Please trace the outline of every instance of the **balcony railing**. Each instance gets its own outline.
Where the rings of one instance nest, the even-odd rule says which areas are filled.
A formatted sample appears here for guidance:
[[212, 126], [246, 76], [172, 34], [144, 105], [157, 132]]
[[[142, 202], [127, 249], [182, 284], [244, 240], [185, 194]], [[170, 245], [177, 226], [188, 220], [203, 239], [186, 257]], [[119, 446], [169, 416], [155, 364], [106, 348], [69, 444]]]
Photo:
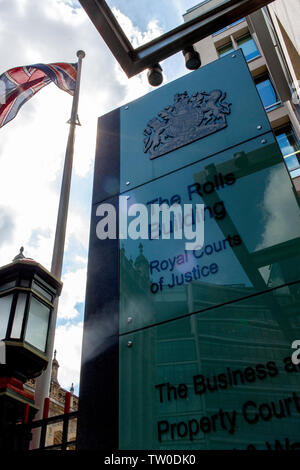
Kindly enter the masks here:
[[[299, 163], [300, 157], [300, 150], [298, 150], [294, 152], [284, 156], [283, 158], [284, 158], [286, 164], [292, 178], [296, 178], [296, 177], [300, 176], [300, 161]], [[291, 159], [294, 155], [296, 157], [295, 162], [294, 164], [288, 163], [288, 159], [292, 160]]]
[[278, 101], [270, 105], [266, 106], [265, 107], [265, 111], [268, 112], [272, 111], [276, 109], [280, 106], [282, 105], [281, 101]]

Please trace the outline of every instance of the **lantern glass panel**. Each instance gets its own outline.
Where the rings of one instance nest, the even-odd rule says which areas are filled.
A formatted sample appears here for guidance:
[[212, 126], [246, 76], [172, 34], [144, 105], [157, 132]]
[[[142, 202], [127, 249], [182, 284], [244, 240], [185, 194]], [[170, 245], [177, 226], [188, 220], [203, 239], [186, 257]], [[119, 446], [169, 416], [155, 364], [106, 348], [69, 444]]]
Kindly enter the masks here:
[[38, 293], [43, 297], [49, 301], [52, 302], [53, 298], [53, 296], [45, 289], [37, 283], [34, 281], [32, 286], [33, 290], [34, 290]]
[[32, 296], [31, 301], [26, 330], [25, 341], [29, 343], [33, 346], [42, 351], [45, 352], [47, 338], [48, 326], [50, 314], [50, 308], [45, 305], [33, 297]]
[[6, 337], [6, 333], [9, 319], [13, 296], [12, 294], [0, 298], [0, 340]]
[[11, 334], [10, 336], [13, 338], [19, 338], [21, 337], [22, 327], [26, 302], [27, 295], [23, 293], [19, 293], [16, 306], [13, 323]]
[[3, 291], [11, 288], [15, 286], [16, 283], [14, 279], [13, 281], [10, 281], [5, 283], [0, 286], [0, 291]]

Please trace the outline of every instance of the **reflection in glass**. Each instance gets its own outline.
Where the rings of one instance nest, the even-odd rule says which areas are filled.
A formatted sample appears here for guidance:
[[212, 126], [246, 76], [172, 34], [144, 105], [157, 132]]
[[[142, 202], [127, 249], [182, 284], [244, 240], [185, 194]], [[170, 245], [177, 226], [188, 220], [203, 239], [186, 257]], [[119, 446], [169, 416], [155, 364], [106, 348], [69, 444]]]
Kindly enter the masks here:
[[232, 53], [230, 52], [234, 52], [234, 48], [231, 42], [225, 45], [217, 49], [219, 57], [222, 57], [226, 55]]
[[0, 287], [0, 291], [3, 291], [11, 288], [15, 286], [16, 282], [15, 280], [13, 281], [7, 282], [1, 285]]
[[21, 334], [24, 315], [26, 304], [27, 295], [25, 294], [21, 294], [19, 293], [17, 298], [17, 302], [15, 310], [13, 324], [11, 333], [11, 337], [14, 338], [20, 338]]
[[278, 97], [274, 87], [268, 75], [266, 74], [260, 77], [259, 77], [254, 80], [256, 85], [257, 90], [259, 94], [263, 104], [267, 112], [271, 111], [275, 109], [280, 105], [280, 101]]
[[44, 352], [45, 351], [47, 335], [50, 312], [50, 308], [46, 306], [33, 297], [31, 299], [27, 325], [26, 329], [25, 340], [26, 341], [38, 349]]
[[257, 58], [260, 54], [254, 40], [249, 33], [247, 35], [242, 37], [242, 38], [237, 39], [237, 43], [238, 47], [242, 49], [245, 57], [247, 61], [253, 60], [253, 59]]
[[39, 284], [37, 282], [33, 281], [33, 283], [32, 288], [43, 297], [47, 299], [48, 301], [52, 302], [53, 298], [53, 296], [45, 289]]
[[[298, 442], [300, 402], [300, 381], [299, 368], [292, 363], [290, 346], [293, 339], [300, 336], [299, 305], [300, 282], [293, 286], [283, 288], [222, 306], [121, 337], [120, 342], [120, 429], [119, 436], [121, 449], [205, 449], [210, 450], [235, 449], [246, 450], [251, 444], [255, 449], [268, 450]], [[202, 301], [202, 292], [195, 291], [191, 294], [194, 302]], [[133, 343], [132, 349], [126, 347], [129, 336]], [[234, 288], [219, 286], [215, 291]]]
[[276, 138], [283, 156], [286, 164], [290, 172], [292, 172], [300, 168], [300, 144], [296, 136], [294, 131], [290, 125], [275, 131]]
[[0, 340], [5, 338], [7, 329], [10, 312], [13, 296], [14, 295], [6, 295], [8, 296], [0, 297]]
[[[298, 280], [300, 276], [300, 263], [295, 261], [295, 253], [300, 253], [300, 234], [299, 206], [292, 190], [289, 176], [271, 132], [265, 138], [265, 144], [261, 144], [261, 139], [256, 139], [180, 170], [129, 192], [128, 204], [137, 203], [146, 204], [156, 196], [157, 202], [169, 204], [171, 200], [180, 201], [181, 205], [201, 203], [205, 204], [204, 215], [205, 238], [203, 248], [195, 250], [185, 250], [185, 240], [175, 239], [170, 233], [170, 240], [124, 240], [120, 252], [120, 330], [125, 332], [219, 305]], [[197, 301], [190, 295], [197, 292]], [[172, 219], [173, 227], [178, 222]], [[160, 230], [166, 231], [161, 223]]]

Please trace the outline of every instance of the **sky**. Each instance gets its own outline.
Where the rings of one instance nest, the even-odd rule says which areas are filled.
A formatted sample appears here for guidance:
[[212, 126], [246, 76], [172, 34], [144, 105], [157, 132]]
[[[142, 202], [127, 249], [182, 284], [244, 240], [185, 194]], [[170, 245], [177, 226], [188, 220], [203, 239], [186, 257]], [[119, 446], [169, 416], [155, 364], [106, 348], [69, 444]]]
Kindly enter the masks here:
[[[83, 62], [79, 110], [79, 117], [82, 127], [77, 127], [71, 192], [62, 278], [63, 290], [59, 303], [55, 345], [60, 366], [58, 378], [62, 387], [69, 389], [73, 383], [78, 394], [83, 324], [91, 201], [96, 135], [97, 117], [152, 91], [145, 72], [129, 80], [122, 70], [77, 0], [0, 0], [0, 35], [1, 65], [0, 74], [13, 67], [38, 63], [67, 62], [77, 62], [76, 51], [82, 49], [87, 54]], [[64, 158], [69, 126], [67, 122], [70, 117], [72, 97], [51, 83], [38, 93], [22, 107], [15, 119], [0, 129], [0, 266], [8, 264], [19, 251], [20, 247], [25, 246], [24, 255], [34, 259], [50, 270]], [[189, 0], [164, 0], [148, 2], [137, 0], [110, 0], [109, 4], [127, 35], [135, 46], [151, 39], [182, 21], [182, 15], [188, 8], [200, 2]], [[165, 84], [189, 72], [185, 68], [182, 54], [178, 53], [162, 63]]]

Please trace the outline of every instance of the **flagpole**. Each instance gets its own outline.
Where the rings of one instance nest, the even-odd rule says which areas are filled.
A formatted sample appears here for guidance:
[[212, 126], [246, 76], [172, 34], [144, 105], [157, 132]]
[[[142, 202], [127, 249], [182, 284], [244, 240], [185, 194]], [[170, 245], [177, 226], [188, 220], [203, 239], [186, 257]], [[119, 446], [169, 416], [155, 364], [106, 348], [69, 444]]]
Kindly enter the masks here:
[[61, 190], [55, 238], [54, 245], [51, 268], [51, 273], [59, 279], [61, 278], [66, 230], [68, 210], [72, 169], [76, 126], [78, 122], [77, 120], [80, 84], [82, 63], [82, 59], [86, 56], [82, 50], [77, 52], [78, 59], [77, 72], [77, 76], [73, 100], [71, 113], [69, 134], [66, 151], [64, 169]]
[[[71, 115], [69, 122], [70, 126], [66, 150], [58, 212], [53, 252], [51, 268], [51, 273], [60, 280], [61, 278], [64, 251], [66, 231], [70, 192], [73, 161], [75, 136], [75, 130], [78, 123], [78, 109], [80, 85], [81, 76], [82, 60], [85, 56], [85, 52], [80, 50], [77, 53], [78, 60], [76, 81], [72, 104]], [[48, 367], [36, 381], [35, 398], [35, 403], [39, 410], [35, 419], [42, 419], [44, 400], [49, 394], [52, 366], [52, 362], [58, 305], [58, 299], [56, 299], [51, 318], [49, 328], [47, 349]], [[34, 443], [34, 447], [38, 447], [38, 443]]]

